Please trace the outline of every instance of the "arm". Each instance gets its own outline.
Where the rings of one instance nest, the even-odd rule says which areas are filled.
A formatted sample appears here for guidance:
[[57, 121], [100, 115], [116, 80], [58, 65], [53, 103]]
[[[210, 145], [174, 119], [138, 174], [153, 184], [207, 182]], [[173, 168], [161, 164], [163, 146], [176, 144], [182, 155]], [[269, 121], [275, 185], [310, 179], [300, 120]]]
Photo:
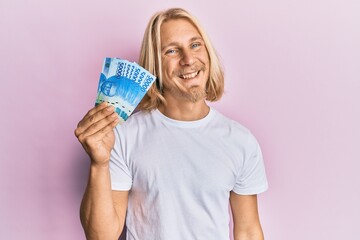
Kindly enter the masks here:
[[104, 167], [103, 169], [99, 169], [93, 166], [90, 166], [90, 174], [88, 184], [80, 208], [80, 218], [87, 239], [91, 240], [92, 239], [117, 240], [121, 233], [124, 225], [128, 198], [128, 191], [112, 191], [111, 189], [109, 168]]
[[233, 217], [234, 225], [234, 240], [263, 240], [264, 238], [259, 218], [258, 213], [257, 199], [257, 195], [241, 195], [231, 192], [230, 195], [230, 203]]
[[90, 110], [79, 123], [74, 133], [91, 159], [89, 179], [83, 198], [80, 209], [80, 214], [81, 222], [85, 232], [87, 239], [98, 239], [111, 240], [118, 239], [122, 231], [125, 220], [125, 216], [127, 205], [128, 195], [128, 191], [111, 191], [111, 185], [109, 165], [110, 153], [114, 145], [115, 139], [113, 130], [118, 122], [118, 118], [112, 107], [107, 107], [106, 102]]

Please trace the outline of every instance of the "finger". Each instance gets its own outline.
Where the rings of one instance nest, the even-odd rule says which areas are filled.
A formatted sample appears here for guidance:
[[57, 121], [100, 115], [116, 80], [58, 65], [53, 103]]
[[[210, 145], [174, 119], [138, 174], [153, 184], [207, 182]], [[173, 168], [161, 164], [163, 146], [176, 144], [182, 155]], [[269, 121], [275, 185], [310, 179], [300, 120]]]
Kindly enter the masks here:
[[117, 126], [119, 122], [119, 118], [118, 118], [106, 126], [95, 133], [93, 135], [94, 139], [98, 140], [102, 139], [108, 134], [113, 131], [113, 129]]
[[82, 132], [83, 137], [86, 137], [94, 134], [113, 122], [119, 120], [118, 114], [115, 112], [112, 113], [104, 118], [100, 119], [99, 121], [95, 122], [89, 126], [86, 130]]
[[101, 102], [103, 103], [99, 104], [88, 111], [87, 114], [83, 117], [82, 121], [86, 119], [100, 111], [106, 108], [107, 106], [108, 108], [108, 103], [106, 102]]
[[112, 132], [114, 128], [118, 125], [119, 121], [119, 120], [118, 116], [116, 119], [110, 122], [102, 128], [97, 131], [92, 133], [93, 134], [86, 134], [90, 132], [87, 132], [82, 134], [78, 137], [80, 142], [83, 144], [90, 146], [92, 145], [92, 142], [97, 142], [103, 139], [108, 133]]
[[102, 103], [97, 105], [88, 111], [84, 116], [79, 122], [77, 126], [78, 127], [82, 125], [82, 124], [85, 120], [86, 119], [90, 116], [91, 116], [97, 112], [102, 110], [103, 109], [107, 107], [107, 103], [105, 102]]
[[91, 122], [95, 122], [101, 120], [102, 118], [107, 116], [113, 113], [115, 109], [114, 106], [110, 105], [104, 105], [107, 107], [102, 107], [98, 109], [96, 109], [95, 107], [94, 112], [88, 111], [91, 112], [89, 115], [84, 117], [84, 122], [90, 121]]
[[93, 124], [107, 117], [113, 113], [114, 113], [114, 108], [113, 106], [109, 106], [103, 107], [103, 106], [98, 109], [95, 108], [95, 109], [89, 111], [89, 115], [85, 116], [79, 123], [77, 128], [75, 131], [75, 135], [77, 136], [81, 134], [85, 131]]

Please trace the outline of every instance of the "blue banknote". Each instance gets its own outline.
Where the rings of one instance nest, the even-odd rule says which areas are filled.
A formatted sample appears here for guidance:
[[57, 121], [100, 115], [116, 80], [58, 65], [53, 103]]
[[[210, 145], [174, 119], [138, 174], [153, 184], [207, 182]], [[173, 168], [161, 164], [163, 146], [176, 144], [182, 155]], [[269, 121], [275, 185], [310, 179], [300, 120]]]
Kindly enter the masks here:
[[96, 105], [103, 102], [107, 102], [115, 107], [115, 110], [118, 114], [120, 118], [120, 124], [127, 120], [146, 93], [155, 80], [156, 78], [145, 69], [138, 65], [138, 64], [117, 58], [105, 58], [103, 64], [102, 72], [101, 73], [98, 88], [96, 101]]

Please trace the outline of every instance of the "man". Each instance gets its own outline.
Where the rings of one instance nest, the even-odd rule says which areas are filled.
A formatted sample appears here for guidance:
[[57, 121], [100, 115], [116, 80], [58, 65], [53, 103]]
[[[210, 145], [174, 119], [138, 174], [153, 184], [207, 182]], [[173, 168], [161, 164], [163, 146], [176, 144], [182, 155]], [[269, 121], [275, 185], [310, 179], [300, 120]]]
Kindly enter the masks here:
[[234, 240], [262, 240], [263, 236], [257, 209], [257, 194], [267, 190], [267, 183], [260, 149], [256, 140], [248, 130], [239, 124], [225, 117], [206, 104], [206, 100], [217, 101], [223, 93], [223, 72], [217, 56], [207, 36], [193, 16], [182, 9], [170, 9], [153, 15], [145, 32], [139, 63], [158, 78], [158, 83], [153, 85], [139, 106], [141, 110], [129, 118], [124, 124], [118, 126], [118, 119], [113, 107], [101, 104], [89, 111], [79, 123], [75, 133], [91, 159], [90, 176], [81, 207], [81, 220], [87, 239], [117, 239], [122, 231], [126, 217], [127, 240], [190, 240], [194, 239], [215, 240], [229, 239], [229, 222], [228, 205], [230, 201], [234, 222]]

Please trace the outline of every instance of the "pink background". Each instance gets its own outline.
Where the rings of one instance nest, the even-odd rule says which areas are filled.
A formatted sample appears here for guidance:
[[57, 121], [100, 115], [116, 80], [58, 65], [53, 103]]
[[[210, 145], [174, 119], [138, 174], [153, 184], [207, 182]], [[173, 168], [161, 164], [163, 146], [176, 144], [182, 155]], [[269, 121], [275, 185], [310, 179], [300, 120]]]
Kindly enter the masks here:
[[1, 103], [0, 134], [0, 239], [84, 239], [78, 216], [78, 211], [88, 172], [88, 160], [73, 133], [78, 121], [94, 103], [102, 60], [106, 56], [137, 60], [140, 43], [147, 21], [155, 11], [174, 6], [182, 6], [196, 15], [209, 34], [223, 61], [226, 71], [226, 92], [222, 101], [213, 105], [220, 111], [247, 126], [257, 137], [263, 149], [270, 187], [267, 192], [259, 196], [260, 216], [267, 240], [320, 240], [357, 239], [360, 235], [360, 138], [360, 2], [355, 0], [253, 1], [129, 1], [98, 1], [0, 0], [0, 41]]

